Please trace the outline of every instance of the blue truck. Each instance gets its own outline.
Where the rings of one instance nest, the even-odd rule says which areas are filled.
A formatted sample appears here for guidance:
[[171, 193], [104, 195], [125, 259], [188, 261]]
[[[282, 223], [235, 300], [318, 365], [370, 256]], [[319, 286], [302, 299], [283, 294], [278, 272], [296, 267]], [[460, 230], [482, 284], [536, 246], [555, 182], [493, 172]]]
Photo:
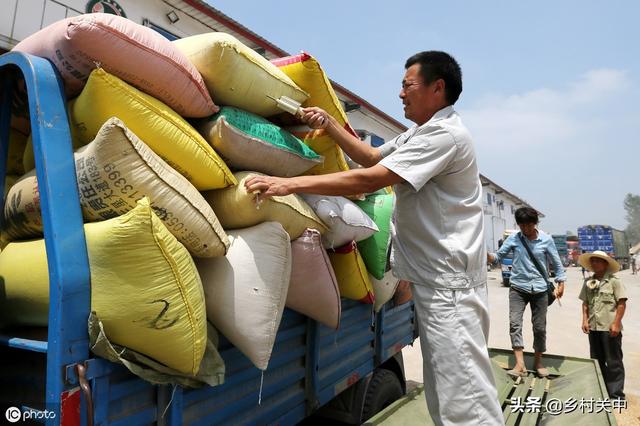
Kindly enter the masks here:
[[[153, 385], [131, 374], [122, 366], [92, 355], [89, 351], [87, 321], [90, 311], [90, 275], [63, 88], [57, 71], [48, 60], [24, 54], [12, 52], [0, 56], [2, 87], [0, 174], [5, 181], [10, 124], [14, 95], [18, 87], [26, 88], [39, 187], [50, 283], [48, 328], [0, 328], [0, 407], [10, 420], [16, 416], [49, 424], [128, 425], [296, 424], [312, 415], [358, 425], [405, 393], [406, 388], [401, 350], [418, 336], [413, 302], [398, 306], [388, 303], [376, 314], [371, 306], [343, 299], [341, 324], [338, 330], [332, 330], [294, 311], [285, 309], [268, 369], [263, 374], [238, 350], [221, 336], [218, 349], [227, 366], [224, 385], [194, 389], [168, 385]], [[0, 303], [4, 296], [0, 285]]]
[[618, 261], [623, 269], [629, 268], [630, 262], [630, 257], [629, 250], [630, 246], [625, 232], [611, 227], [607, 225], [586, 225], [578, 228], [578, 236], [581, 253], [589, 253], [597, 250], [603, 251]]

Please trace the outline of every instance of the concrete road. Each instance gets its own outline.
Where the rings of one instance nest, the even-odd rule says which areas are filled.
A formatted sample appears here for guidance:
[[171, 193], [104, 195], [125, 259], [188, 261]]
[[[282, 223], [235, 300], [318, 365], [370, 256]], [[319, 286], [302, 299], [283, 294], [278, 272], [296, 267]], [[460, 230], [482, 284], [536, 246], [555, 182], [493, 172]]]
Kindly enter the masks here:
[[[561, 301], [561, 306], [556, 302], [549, 309], [547, 319], [547, 353], [554, 354], [589, 358], [589, 348], [587, 336], [581, 332], [581, 301], [577, 298], [583, 281], [580, 267], [571, 267], [567, 269], [568, 278], [565, 288], [565, 294]], [[634, 412], [634, 421], [640, 421], [638, 403], [640, 396], [640, 308], [640, 275], [632, 275], [629, 269], [618, 273], [626, 287], [628, 296], [627, 310], [623, 322], [623, 349], [626, 374], [625, 391], [629, 397], [630, 411]], [[508, 288], [502, 286], [500, 270], [496, 268], [488, 274], [489, 305], [491, 316], [491, 326], [489, 340], [489, 347], [510, 349], [508, 313]], [[413, 347], [407, 347], [403, 351], [407, 379], [422, 384], [422, 361], [419, 340], [416, 340]], [[526, 308], [524, 319], [524, 329], [525, 351], [533, 351], [532, 346], [533, 341], [530, 309]], [[619, 423], [625, 424], [626, 422], [619, 419]]]

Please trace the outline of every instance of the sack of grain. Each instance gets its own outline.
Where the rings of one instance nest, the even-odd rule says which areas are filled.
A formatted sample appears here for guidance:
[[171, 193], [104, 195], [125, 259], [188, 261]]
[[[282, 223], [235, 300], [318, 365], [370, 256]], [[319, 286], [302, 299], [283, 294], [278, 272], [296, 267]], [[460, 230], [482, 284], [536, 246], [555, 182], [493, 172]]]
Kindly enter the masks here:
[[329, 231], [322, 236], [325, 248], [331, 249], [342, 246], [352, 241], [360, 241], [368, 238], [378, 231], [378, 227], [368, 215], [364, 212], [353, 202], [343, 197], [308, 194], [301, 194], [301, 196], [309, 205], [323, 222], [329, 227]]
[[385, 304], [393, 298], [400, 280], [393, 276], [392, 270], [386, 272], [380, 281], [371, 275], [369, 277], [372, 284], [375, 299], [374, 308], [375, 312], [379, 312]]
[[213, 149], [195, 129], [167, 105], [140, 91], [102, 69], [97, 69], [92, 72], [86, 85], [79, 97], [70, 102], [69, 115], [73, 136], [83, 145], [92, 141], [104, 123], [111, 117], [117, 117], [156, 153], [172, 167], [184, 176], [200, 190], [222, 188], [237, 183], [230, 171]]
[[[303, 53], [287, 57], [275, 59], [271, 61], [301, 88], [310, 94], [309, 98], [302, 105], [306, 107], [316, 106], [321, 108], [336, 119], [338, 123], [355, 136], [357, 135], [348, 122], [346, 114], [327, 76], [317, 60], [307, 53]], [[295, 129], [295, 134], [302, 139], [315, 151], [325, 157], [325, 163], [316, 167], [308, 172], [308, 174], [325, 174], [349, 169], [342, 151], [329, 136], [322, 131], [314, 131], [303, 126]]]
[[340, 321], [341, 311], [340, 295], [336, 276], [328, 256], [322, 245], [320, 232], [308, 228], [301, 236], [292, 242], [292, 258], [291, 279], [287, 297], [286, 306], [311, 318], [333, 329], [338, 329]]
[[[192, 259], [185, 247], [175, 239], [153, 212], [147, 198], [141, 200], [136, 208], [117, 218], [84, 225], [91, 276], [91, 309], [98, 315], [111, 342], [132, 349], [178, 371], [193, 375], [197, 373], [204, 353], [207, 335], [204, 296], [200, 279]], [[44, 239], [10, 243], [0, 254], [0, 275], [3, 279], [3, 290], [0, 294], [0, 322], [21, 325], [46, 326], [48, 321], [49, 295], [49, 276]]]
[[298, 239], [307, 228], [316, 229], [322, 233], [327, 232], [327, 227], [300, 196], [293, 194], [285, 196], [274, 196], [259, 202], [256, 195], [247, 193], [244, 183], [251, 175], [261, 175], [255, 172], [239, 172], [234, 175], [238, 181], [238, 186], [203, 193], [204, 197], [214, 210], [224, 229], [234, 229], [245, 228], [269, 221], [279, 222], [289, 234], [292, 239]]
[[318, 164], [322, 164], [323, 158], [317, 154], [300, 140], [285, 130], [257, 115], [231, 107], [223, 107], [218, 114], [199, 122], [198, 129], [205, 138], [224, 159], [227, 165], [238, 170], [252, 170], [274, 176], [290, 177], [299, 175]]
[[219, 104], [233, 106], [266, 117], [277, 114], [281, 111], [273, 100], [268, 97], [278, 98], [286, 96], [302, 103], [309, 95], [301, 89], [288, 77], [274, 65], [255, 51], [243, 44], [231, 35], [220, 32], [213, 32], [188, 37], [173, 41], [174, 45], [192, 62], [201, 74], [209, 91]]
[[374, 235], [357, 243], [368, 271], [377, 279], [382, 279], [386, 270], [389, 246], [391, 239], [391, 224], [395, 202], [395, 197], [393, 193], [379, 193], [368, 195], [364, 201], [356, 201], [356, 204], [375, 222], [379, 229]]
[[285, 129], [295, 136], [300, 139], [316, 153], [324, 157], [324, 162], [308, 170], [304, 175], [316, 175], [334, 173], [350, 170], [346, 162], [343, 151], [336, 145], [334, 141], [327, 133], [324, 129], [312, 129], [303, 125], [285, 127]]
[[341, 296], [350, 299], [359, 301], [363, 303], [373, 304], [375, 299], [371, 283], [365, 266], [355, 242], [352, 242], [342, 247], [328, 251], [333, 268], [338, 281]]
[[[151, 199], [154, 211], [173, 235], [195, 256], [204, 257], [223, 256], [229, 243], [225, 233], [211, 208], [196, 188], [159, 157], [117, 118], [112, 117], [103, 125], [93, 142], [81, 148], [74, 154], [79, 195], [84, 219], [89, 222], [109, 219], [123, 214], [136, 207], [137, 200], [146, 196]], [[5, 206], [5, 230], [12, 239], [31, 238], [42, 236], [42, 226], [37, 179], [33, 170], [10, 189]]]
[[46, 27], [28, 37], [16, 45], [13, 50], [31, 54], [49, 59], [55, 65], [64, 81], [66, 94], [70, 97], [77, 96], [83, 88], [91, 72], [98, 66], [166, 104], [181, 115], [189, 117], [204, 117], [215, 113], [218, 109], [214, 104], [198, 71], [180, 51], [167, 39], [152, 29], [116, 15], [103, 13], [81, 15], [61, 20]]
[[291, 247], [289, 237], [281, 225], [275, 222], [266, 222], [254, 227], [230, 231], [229, 236], [231, 244], [226, 257], [203, 259], [197, 259], [196, 264], [202, 280], [205, 295], [208, 320], [235, 346], [250, 359], [257, 368], [263, 370], [267, 368], [285, 305], [291, 272]]

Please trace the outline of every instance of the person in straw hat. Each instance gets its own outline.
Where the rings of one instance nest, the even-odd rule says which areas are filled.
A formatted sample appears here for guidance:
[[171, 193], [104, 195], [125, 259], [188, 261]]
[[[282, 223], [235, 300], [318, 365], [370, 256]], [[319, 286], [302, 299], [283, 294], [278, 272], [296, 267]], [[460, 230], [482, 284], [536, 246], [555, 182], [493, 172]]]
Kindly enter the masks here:
[[623, 391], [625, 373], [623, 364], [622, 341], [622, 319], [625, 313], [627, 296], [624, 285], [614, 274], [620, 270], [618, 262], [602, 251], [595, 251], [591, 253], [584, 253], [579, 258], [579, 263], [588, 270], [593, 272], [593, 275], [585, 279], [579, 298], [583, 301], [582, 308], [583, 317], [582, 324], [582, 331], [589, 336], [590, 354], [591, 358], [598, 360], [606, 385], [610, 397], [624, 399], [625, 395]]

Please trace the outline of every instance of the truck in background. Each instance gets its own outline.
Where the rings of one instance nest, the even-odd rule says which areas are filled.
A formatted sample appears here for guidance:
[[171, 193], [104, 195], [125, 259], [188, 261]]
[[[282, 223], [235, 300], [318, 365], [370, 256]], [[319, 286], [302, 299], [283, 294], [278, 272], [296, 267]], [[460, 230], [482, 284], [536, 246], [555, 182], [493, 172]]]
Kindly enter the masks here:
[[622, 269], [628, 269], [630, 264], [629, 247], [628, 239], [625, 232], [606, 225], [586, 225], [578, 228], [578, 235], [580, 246], [582, 253], [588, 253], [598, 250], [603, 251], [620, 263]]
[[567, 241], [567, 234], [553, 234], [552, 237], [557, 250], [562, 262], [565, 267], [569, 266], [569, 256]]
[[573, 235], [571, 236], [567, 236], [567, 246], [568, 258], [569, 266], [578, 266], [578, 259], [581, 253], [580, 250], [580, 246], [579, 239], [577, 235]]

